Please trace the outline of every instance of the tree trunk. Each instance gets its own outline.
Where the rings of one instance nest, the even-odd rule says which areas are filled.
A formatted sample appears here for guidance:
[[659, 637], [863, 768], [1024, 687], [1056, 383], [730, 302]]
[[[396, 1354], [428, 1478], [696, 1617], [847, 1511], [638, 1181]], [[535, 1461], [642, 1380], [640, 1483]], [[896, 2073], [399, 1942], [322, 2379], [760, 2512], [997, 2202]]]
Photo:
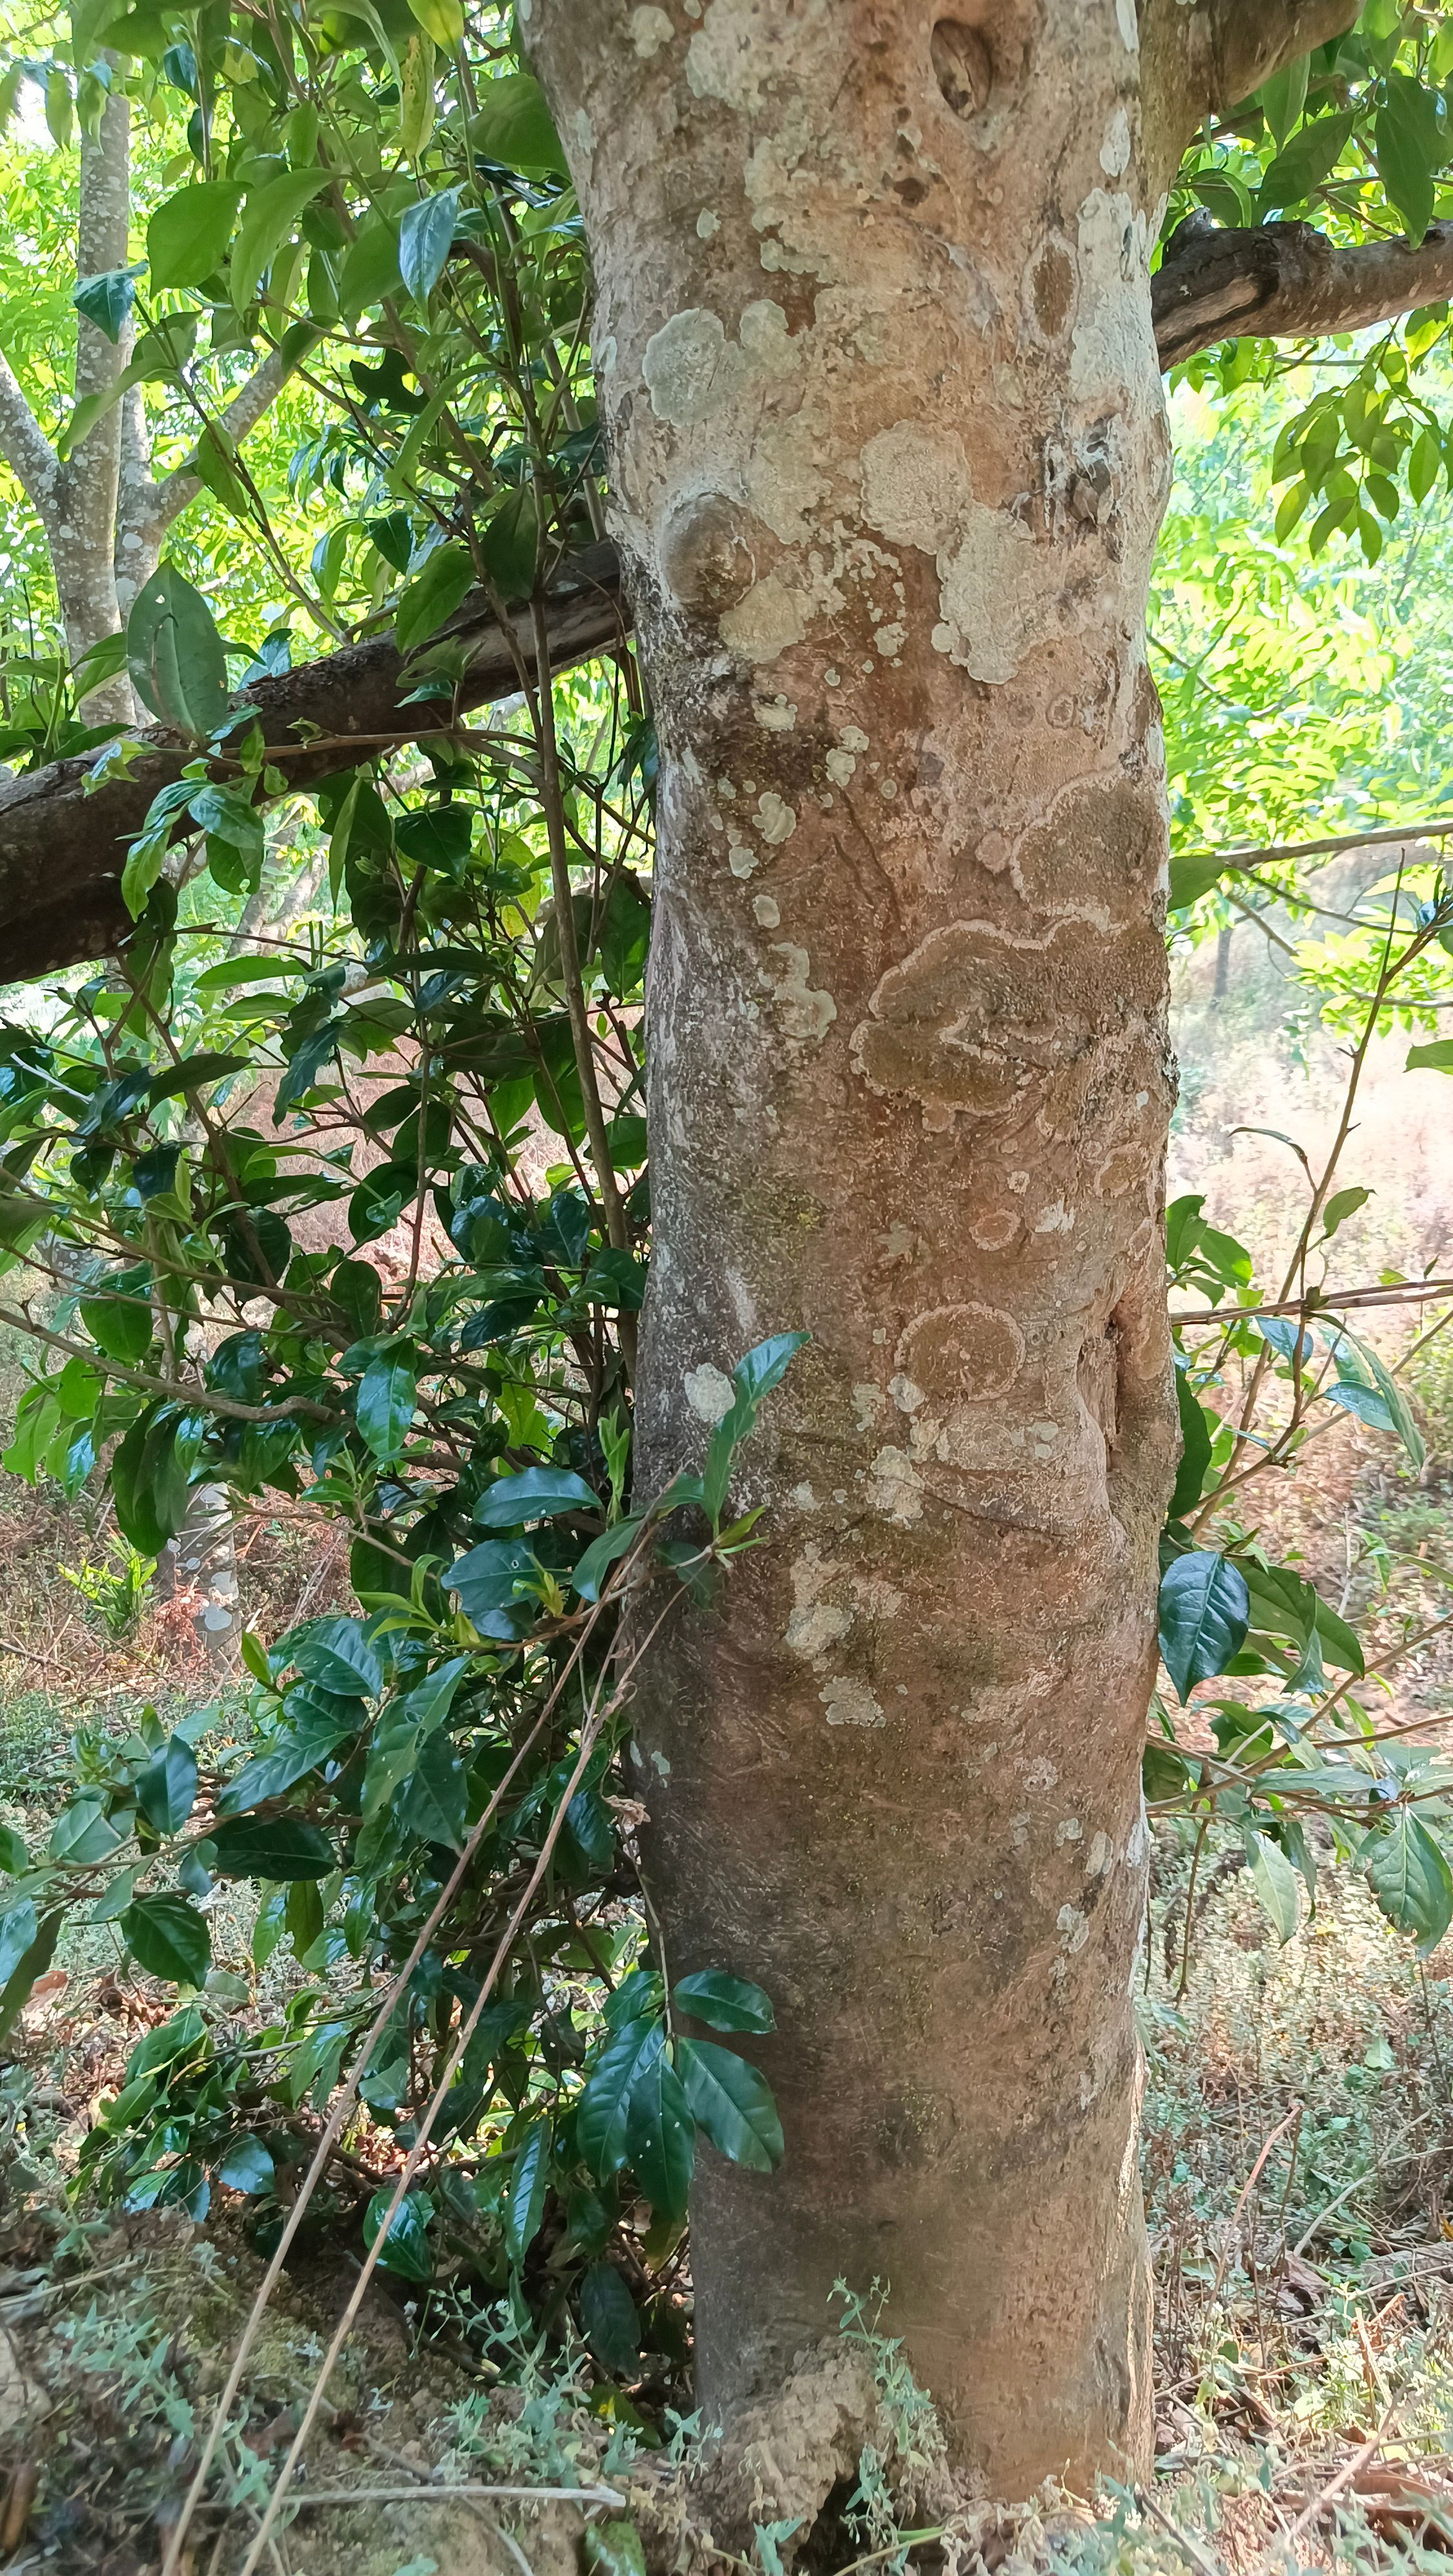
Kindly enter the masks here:
[[[92, 645], [121, 627], [114, 563], [123, 405], [117, 404], [100, 419], [59, 472], [47, 534], [68, 655], [73, 663]], [[107, 99], [95, 138], [84, 134], [81, 141], [77, 247], [78, 276], [83, 279], [127, 265], [130, 173], [128, 102], [118, 90]], [[130, 359], [134, 332], [127, 322], [115, 344], [83, 316], [78, 316], [75, 379], [76, 402], [106, 391]], [[87, 695], [84, 716], [92, 724], [133, 722], [135, 709], [129, 681], [123, 673]], [[102, 55], [115, 77], [120, 69], [116, 56]]]
[[639, 1428], [645, 1490], [699, 1449], [734, 1358], [772, 1331], [812, 1332], [747, 1459], [739, 1501], [768, 1506], [767, 1543], [734, 1573], [718, 1609], [677, 1617], [643, 1679], [636, 1730], [650, 1796], [649, 1870], [672, 1974], [713, 1964], [761, 1979], [775, 1999], [779, 2035], [757, 2048], [783, 2111], [787, 2160], [772, 2180], [704, 2159], [692, 2212], [701, 2396], [720, 2409], [770, 2384], [828, 2325], [832, 2281], [891, 2283], [887, 2322], [943, 2411], [956, 2455], [1001, 2494], [1149, 2455], [1148, 2280], [1135, 2160], [1139, 2060], [1129, 1995], [1146, 1893], [1139, 1759], [1155, 1657], [1156, 1545], [1175, 1449], [1159, 1223], [1168, 1106], [1161, 739], [1142, 626], [1168, 450], [1150, 309], [1133, 0], [993, 0], [967, 25], [905, 0], [685, 0], [685, 18], [605, 0], [520, 0], [577, 180], [597, 271], [596, 349], [619, 540], [658, 716], [663, 757], [649, 1014], [655, 1256], [642, 1351]]

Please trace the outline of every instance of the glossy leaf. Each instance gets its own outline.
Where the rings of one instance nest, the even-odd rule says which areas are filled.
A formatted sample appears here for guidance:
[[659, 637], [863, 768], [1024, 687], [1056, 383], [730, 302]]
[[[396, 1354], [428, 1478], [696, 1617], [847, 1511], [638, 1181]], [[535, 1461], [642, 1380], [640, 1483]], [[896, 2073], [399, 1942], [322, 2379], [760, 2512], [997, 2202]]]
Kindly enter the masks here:
[[505, 2202], [504, 2235], [506, 2251], [512, 2264], [519, 2266], [539, 2232], [550, 2169], [551, 2139], [549, 2122], [542, 2120], [529, 2127], [516, 2153]]
[[212, 1960], [207, 1921], [185, 1896], [160, 1892], [137, 1899], [120, 1918], [121, 1931], [136, 1960], [146, 1972], [173, 1983], [202, 1986]]
[[1396, 1930], [1416, 1936], [1418, 1956], [1427, 1957], [1453, 1922], [1453, 1874], [1443, 1850], [1421, 1819], [1408, 1809], [1399, 1808], [1387, 1826], [1367, 1834], [1359, 1855], [1360, 1865], [1380, 1910]]
[[766, 2034], [776, 2029], [772, 2002], [760, 1986], [715, 1969], [684, 1976], [673, 1987], [673, 2000], [678, 2009], [718, 2030]]
[[673, 2217], [685, 2216], [695, 2157], [695, 2122], [680, 2079], [663, 2049], [645, 2058], [631, 2083], [626, 2120], [626, 2153], [631, 2168], [655, 2210]]
[[147, 230], [147, 254], [152, 289], [183, 289], [201, 286], [223, 263], [243, 191], [240, 185], [222, 179], [189, 184], [165, 200], [152, 215]]
[[1249, 1625], [1249, 1600], [1246, 1581], [1239, 1568], [1216, 1551], [1194, 1550], [1175, 1558], [1162, 1576], [1159, 1595], [1159, 1639], [1162, 1658], [1182, 1703], [1197, 1682], [1223, 1672], [1244, 1641]]
[[676, 2062], [690, 2114], [718, 2150], [731, 2161], [761, 2171], [773, 2170], [783, 2155], [783, 2134], [771, 2090], [758, 2070], [732, 2052], [710, 2043], [683, 2039], [677, 2043]]
[[196, 1800], [199, 1772], [193, 1748], [178, 1734], [174, 1734], [137, 1779], [134, 1791], [139, 1809], [158, 1834], [166, 1837], [180, 1832], [191, 1813]]
[[285, 1881], [322, 1879], [333, 1869], [335, 1857], [331, 1846], [322, 1831], [302, 1820], [284, 1815], [273, 1818], [242, 1817], [218, 1823], [208, 1837], [215, 1859], [213, 1865], [219, 1875]]
[[154, 715], [197, 740], [208, 738], [227, 711], [228, 699], [225, 653], [209, 606], [173, 563], [162, 564], [138, 593], [127, 624], [128, 667], [134, 688]]

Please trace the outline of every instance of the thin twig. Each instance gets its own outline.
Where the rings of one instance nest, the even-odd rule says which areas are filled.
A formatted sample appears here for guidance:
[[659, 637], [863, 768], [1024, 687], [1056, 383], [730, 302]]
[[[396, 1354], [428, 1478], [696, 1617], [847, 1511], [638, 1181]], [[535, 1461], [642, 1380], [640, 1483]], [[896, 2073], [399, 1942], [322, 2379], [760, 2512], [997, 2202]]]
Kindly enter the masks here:
[[1223, 2571], [1157, 2503], [1145, 2487], [1137, 2485], [1134, 2490], [1135, 2500], [1139, 2509], [1149, 2514], [1182, 2549], [1203, 2576], [1223, 2576]]

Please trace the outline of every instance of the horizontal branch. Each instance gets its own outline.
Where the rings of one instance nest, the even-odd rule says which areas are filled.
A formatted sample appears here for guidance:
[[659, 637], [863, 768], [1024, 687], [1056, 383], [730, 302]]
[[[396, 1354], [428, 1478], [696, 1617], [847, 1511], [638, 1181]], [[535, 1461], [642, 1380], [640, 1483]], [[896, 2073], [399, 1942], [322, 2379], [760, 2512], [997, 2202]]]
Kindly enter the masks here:
[[1300, 1317], [1303, 1322], [1328, 1321], [1335, 1324], [1344, 1310], [1413, 1304], [1453, 1296], [1453, 1277], [1367, 1286], [1343, 1291], [1312, 1291], [1301, 1297], [1246, 1306], [1236, 1305], [1170, 1312], [1169, 1320], [1173, 1327], [1222, 1325], [1265, 1317]]
[[[140, 829], [151, 799], [196, 756], [195, 747], [159, 726], [138, 736], [142, 749], [127, 771], [86, 794], [94, 754], [57, 762], [0, 787], [0, 976], [22, 981], [112, 950], [130, 926], [119, 883], [127, 845]], [[271, 763], [294, 790], [347, 767], [352, 743], [358, 755], [437, 734], [451, 718], [438, 701], [407, 702], [415, 679], [390, 636], [382, 636], [253, 685], [241, 694], [257, 711]], [[551, 586], [548, 598], [551, 663], [558, 669], [623, 641], [625, 631], [615, 550], [606, 544], [575, 557]], [[471, 594], [445, 631], [470, 645], [469, 660], [453, 704], [456, 713], [512, 694], [535, 666], [529, 609], [514, 613], [501, 627], [481, 594]]]
[[1453, 294], [1453, 223], [1434, 224], [1416, 249], [1405, 237], [1347, 247], [1335, 245], [1309, 225], [1293, 222], [1220, 230], [1202, 213], [1179, 225], [1152, 280], [1152, 307], [1160, 363], [1165, 369], [1220, 341], [1240, 337], [1312, 338], [1362, 329]]
[[[1417, 251], [1404, 240], [1343, 250], [1302, 224], [1221, 231], [1195, 216], [1179, 227], [1152, 282], [1152, 315], [1163, 369], [1219, 340], [1239, 336], [1306, 336], [1350, 330], [1453, 292], [1453, 225], [1435, 225]], [[85, 795], [90, 759], [65, 760], [0, 787], [0, 975], [18, 982], [113, 950], [130, 925], [118, 889], [124, 854], [158, 788], [177, 777], [193, 750], [162, 728], [152, 728], [128, 774]], [[417, 740], [441, 729], [437, 705], [407, 702], [410, 677], [391, 637], [381, 637], [256, 684], [243, 694], [258, 710], [272, 761], [290, 788], [305, 787], [345, 765], [349, 741], [364, 751]], [[550, 656], [556, 670], [624, 642], [630, 625], [614, 547], [605, 541], [570, 561], [550, 587], [546, 601]], [[470, 661], [455, 704], [460, 712], [512, 693], [534, 665], [530, 611], [517, 611], [502, 629], [481, 594], [472, 594], [447, 630], [470, 641]], [[1241, 866], [1264, 854], [1234, 854]]]

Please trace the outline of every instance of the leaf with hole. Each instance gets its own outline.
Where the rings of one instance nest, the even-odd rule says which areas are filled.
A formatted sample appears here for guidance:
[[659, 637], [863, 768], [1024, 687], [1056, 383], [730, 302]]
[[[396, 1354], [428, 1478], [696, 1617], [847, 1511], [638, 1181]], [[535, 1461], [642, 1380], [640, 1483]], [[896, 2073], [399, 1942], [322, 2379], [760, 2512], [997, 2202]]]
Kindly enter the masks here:
[[626, 2120], [626, 2160], [655, 2210], [676, 2218], [685, 2215], [695, 2159], [695, 2122], [680, 2079], [663, 2049], [647, 2057], [631, 2083]]

